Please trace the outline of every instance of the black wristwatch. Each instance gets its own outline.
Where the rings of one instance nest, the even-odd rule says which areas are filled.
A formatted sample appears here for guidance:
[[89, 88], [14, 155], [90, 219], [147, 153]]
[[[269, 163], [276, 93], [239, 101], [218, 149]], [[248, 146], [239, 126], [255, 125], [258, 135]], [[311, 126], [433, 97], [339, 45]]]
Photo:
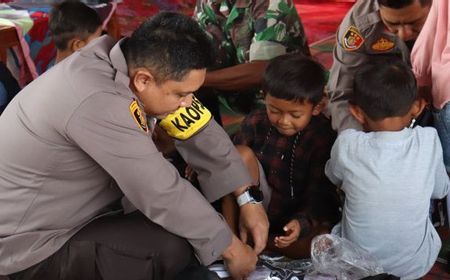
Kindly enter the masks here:
[[262, 203], [263, 199], [264, 198], [263, 193], [259, 188], [258, 186], [250, 186], [246, 191], [239, 195], [236, 199], [239, 206], [242, 206], [248, 203], [257, 204], [258, 204]]

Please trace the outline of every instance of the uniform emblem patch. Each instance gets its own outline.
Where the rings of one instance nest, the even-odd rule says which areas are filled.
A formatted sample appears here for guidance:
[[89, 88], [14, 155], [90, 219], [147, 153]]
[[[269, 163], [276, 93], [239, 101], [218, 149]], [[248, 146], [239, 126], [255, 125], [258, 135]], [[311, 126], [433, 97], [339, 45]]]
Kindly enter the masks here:
[[138, 104], [136, 100], [132, 100], [134, 101], [129, 105], [129, 109], [132, 116], [134, 120], [137, 124], [140, 129], [147, 133], [148, 133], [149, 129], [148, 128], [146, 119]]
[[364, 41], [363, 37], [361, 35], [356, 27], [352, 26], [350, 26], [343, 36], [343, 45], [345, 50], [350, 51], [354, 51], [358, 49], [363, 45]]
[[388, 51], [394, 48], [395, 44], [395, 43], [385, 38], [381, 37], [376, 42], [372, 44], [371, 48], [376, 51]]
[[184, 140], [188, 139], [203, 129], [210, 120], [212, 116], [209, 110], [197, 99], [193, 96], [193, 101], [191, 107], [184, 107], [180, 108], [175, 112], [165, 117], [159, 124], [170, 136], [175, 138], [179, 140]]

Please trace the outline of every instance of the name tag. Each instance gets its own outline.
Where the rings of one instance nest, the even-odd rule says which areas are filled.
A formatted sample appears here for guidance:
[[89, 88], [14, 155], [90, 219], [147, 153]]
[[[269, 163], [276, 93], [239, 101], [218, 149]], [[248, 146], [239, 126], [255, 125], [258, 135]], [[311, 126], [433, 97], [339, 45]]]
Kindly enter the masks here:
[[179, 140], [184, 140], [188, 139], [203, 129], [210, 120], [212, 116], [210, 112], [197, 98], [193, 97], [193, 101], [191, 107], [182, 107], [172, 114], [170, 114], [163, 119], [159, 124], [170, 136]]

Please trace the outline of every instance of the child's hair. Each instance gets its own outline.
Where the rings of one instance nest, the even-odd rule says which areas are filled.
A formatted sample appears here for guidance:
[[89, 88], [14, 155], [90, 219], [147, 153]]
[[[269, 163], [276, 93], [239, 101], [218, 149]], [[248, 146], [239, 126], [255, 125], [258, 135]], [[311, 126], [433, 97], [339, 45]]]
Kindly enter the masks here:
[[74, 38], [78, 38], [85, 41], [90, 35], [96, 32], [98, 28], [102, 25], [102, 21], [96, 11], [80, 1], [65, 1], [54, 6], [50, 12], [49, 19], [49, 28], [54, 42], [57, 49], [62, 50], [67, 49], [69, 40]]
[[353, 92], [349, 97], [349, 103], [356, 105], [361, 108], [370, 119], [377, 121], [388, 117], [403, 116], [408, 113], [416, 98], [417, 92], [415, 77], [410, 67], [399, 58], [393, 56], [388, 59], [382, 59], [364, 65], [356, 71], [354, 78]]
[[326, 83], [326, 78], [325, 69], [319, 63], [308, 57], [301, 54], [286, 54], [275, 58], [271, 60], [266, 68], [262, 85], [262, 89], [265, 93], [277, 98], [285, 100], [303, 102], [307, 101], [315, 105], [321, 101], [324, 95], [324, 87]]

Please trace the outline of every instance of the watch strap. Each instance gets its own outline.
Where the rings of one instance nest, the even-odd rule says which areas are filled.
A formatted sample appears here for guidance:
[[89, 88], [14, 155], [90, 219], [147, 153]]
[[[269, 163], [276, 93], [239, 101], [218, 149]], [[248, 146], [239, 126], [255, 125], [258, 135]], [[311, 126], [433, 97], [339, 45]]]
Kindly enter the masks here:
[[238, 206], [242, 206], [248, 203], [252, 203], [256, 201], [251, 196], [248, 190], [245, 191], [236, 198]]

